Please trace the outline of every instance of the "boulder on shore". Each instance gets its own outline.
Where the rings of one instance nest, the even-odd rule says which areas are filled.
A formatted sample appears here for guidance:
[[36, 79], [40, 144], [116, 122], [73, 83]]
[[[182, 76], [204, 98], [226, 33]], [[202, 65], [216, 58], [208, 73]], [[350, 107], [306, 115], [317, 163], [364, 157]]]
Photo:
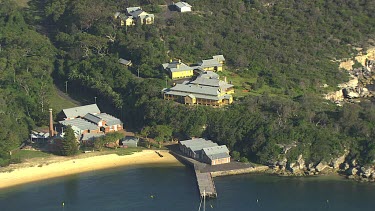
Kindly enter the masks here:
[[316, 171], [320, 172], [327, 168], [328, 167], [330, 167], [324, 162], [319, 162], [321, 163], [317, 163], [319, 164], [315, 167]]

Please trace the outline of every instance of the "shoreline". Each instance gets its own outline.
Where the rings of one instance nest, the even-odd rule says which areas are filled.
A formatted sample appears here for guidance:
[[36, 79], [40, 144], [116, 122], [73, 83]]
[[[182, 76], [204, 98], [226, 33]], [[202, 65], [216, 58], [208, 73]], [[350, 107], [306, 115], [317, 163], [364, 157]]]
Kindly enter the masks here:
[[12, 165], [9, 171], [0, 172], [0, 189], [2, 189], [25, 184], [49, 179], [62, 177], [81, 173], [127, 166], [147, 165], [166, 164], [179, 166], [182, 165], [174, 156], [170, 154], [168, 150], [156, 150], [164, 156], [160, 157], [155, 150], [142, 150], [144, 151], [134, 153], [130, 155], [125, 155], [121, 156], [116, 154], [100, 155], [84, 158], [77, 158], [71, 157], [59, 160], [51, 163], [43, 164], [37, 162], [30, 166], [26, 167], [25, 164], [16, 164]]

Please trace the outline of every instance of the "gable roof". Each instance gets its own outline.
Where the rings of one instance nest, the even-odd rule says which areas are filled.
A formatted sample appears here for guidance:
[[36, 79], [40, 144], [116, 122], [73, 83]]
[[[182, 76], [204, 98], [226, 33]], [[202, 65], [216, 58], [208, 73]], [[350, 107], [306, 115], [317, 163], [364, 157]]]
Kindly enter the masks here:
[[131, 65], [132, 61], [131, 63], [131, 60], [128, 60], [120, 58], [118, 61], [120, 64], [127, 65]]
[[82, 117], [86, 115], [88, 113], [94, 113], [92, 114], [100, 113], [100, 111], [97, 105], [95, 104], [91, 104], [89, 105], [88, 105], [76, 107], [65, 109], [62, 110], [62, 111], [66, 118], [71, 118]]
[[224, 153], [229, 153], [229, 152], [228, 148], [224, 145], [220, 145], [222, 146], [215, 146], [204, 148], [203, 149], [203, 150], [207, 156], [212, 155]]
[[204, 138], [197, 138], [199, 139], [194, 139], [182, 141], [180, 141], [180, 144], [190, 149], [195, 152], [200, 151], [204, 148], [208, 147], [212, 147], [217, 146], [217, 144], [212, 142], [213, 141], [202, 139]]
[[76, 118], [78, 119], [65, 120], [58, 122], [61, 124], [65, 126], [72, 126], [73, 130], [76, 128], [80, 130], [94, 130], [98, 129], [98, 126], [90, 122], [80, 118]]
[[138, 10], [142, 10], [141, 7], [128, 7], [127, 9], [126, 7], [126, 12], [129, 14]]
[[223, 65], [216, 59], [209, 59], [205, 60], [201, 60], [203, 61], [198, 63], [202, 68], [211, 67], [216, 67], [216, 66], [220, 67]]
[[175, 7], [176, 6], [180, 8], [185, 7], [190, 7], [191, 9], [192, 6], [186, 2], [177, 2], [179, 3], [175, 3]]
[[99, 117], [93, 114], [89, 113], [87, 114], [83, 117], [83, 118], [92, 122], [96, 124], [98, 124], [102, 119]]
[[119, 119], [111, 115], [104, 113], [100, 113], [102, 114], [96, 114], [95, 116], [105, 121], [107, 126], [118, 125], [118, 124], [122, 124], [122, 121]]
[[213, 56], [213, 59], [215, 59], [219, 61], [220, 62], [226, 61], [225, 60], [225, 59], [223, 55], [217, 55]]
[[[219, 90], [217, 87], [213, 87], [203, 86], [191, 84], [183, 85], [185, 84], [177, 84], [173, 87], [169, 88], [170, 91], [176, 91], [188, 93], [191, 94], [199, 94], [216, 96], [221, 93], [219, 91]], [[189, 94], [185, 94], [187, 95]]]

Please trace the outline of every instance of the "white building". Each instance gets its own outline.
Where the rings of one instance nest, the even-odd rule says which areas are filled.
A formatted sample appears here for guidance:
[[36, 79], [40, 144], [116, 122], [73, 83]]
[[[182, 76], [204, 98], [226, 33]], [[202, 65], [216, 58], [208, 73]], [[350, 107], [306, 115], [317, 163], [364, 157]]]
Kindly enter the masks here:
[[185, 2], [177, 2], [179, 3], [175, 3], [175, 8], [176, 6], [177, 11], [182, 12], [191, 12], [191, 10], [192, 6], [189, 4]]

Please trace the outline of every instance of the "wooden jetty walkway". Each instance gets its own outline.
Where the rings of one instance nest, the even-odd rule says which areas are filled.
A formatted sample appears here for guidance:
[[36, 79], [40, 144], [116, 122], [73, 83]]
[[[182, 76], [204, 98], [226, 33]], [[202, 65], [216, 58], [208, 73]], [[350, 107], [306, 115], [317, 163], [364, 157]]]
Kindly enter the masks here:
[[197, 183], [200, 194], [201, 197], [212, 198], [217, 198], [217, 194], [213, 179], [210, 172], [200, 172], [202, 171], [200, 170], [205, 168], [207, 164], [202, 163], [193, 159], [180, 154], [175, 152], [171, 151], [172, 154], [181, 159], [186, 163], [193, 167], [196, 175]]
[[195, 170], [196, 177], [200, 194], [201, 197], [216, 198], [217, 198], [217, 194], [216, 190], [211, 173], [207, 172], [206, 173], [202, 173], [198, 170]]
[[233, 162], [225, 164], [217, 165], [213, 166], [198, 161], [184, 155], [180, 151], [176, 150], [170, 150], [170, 153], [182, 162], [194, 168], [195, 173], [196, 175], [197, 183], [201, 197], [205, 196], [209, 198], [217, 198], [217, 194], [213, 179], [213, 177], [219, 176], [240, 174], [254, 172], [261, 172], [267, 170], [268, 168], [267, 166], [263, 166], [255, 167], [251, 164], [246, 164], [238, 162]]

